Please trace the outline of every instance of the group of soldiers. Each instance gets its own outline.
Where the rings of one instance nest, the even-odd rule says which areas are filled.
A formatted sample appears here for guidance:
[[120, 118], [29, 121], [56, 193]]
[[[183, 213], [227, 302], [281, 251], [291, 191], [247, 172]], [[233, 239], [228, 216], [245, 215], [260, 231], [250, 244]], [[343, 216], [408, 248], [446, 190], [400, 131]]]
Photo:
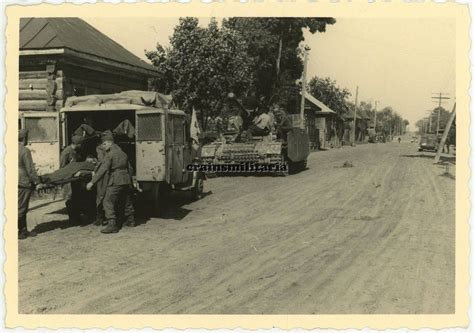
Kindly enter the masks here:
[[213, 119], [215, 130], [220, 133], [229, 131], [239, 133], [238, 140], [245, 140], [245, 138], [251, 138], [254, 136], [265, 136], [274, 133], [276, 137], [285, 140], [286, 134], [292, 127], [291, 120], [285, 111], [281, 108], [279, 104], [275, 102], [270, 104], [258, 99], [255, 93], [251, 93], [243, 98], [241, 103], [236, 100], [233, 94], [230, 94], [231, 99], [240, 111], [229, 117], [227, 125], [223, 121], [220, 117]]
[[[101, 134], [101, 143], [96, 149], [97, 157], [85, 156], [82, 147], [84, 136], [74, 135], [71, 140], [71, 144], [62, 151], [60, 161], [60, 170], [75, 162], [87, 161], [95, 164], [94, 171], [84, 177], [78, 177], [85, 171], [78, 171], [75, 180], [62, 186], [70, 224], [80, 223], [81, 216], [85, 215], [86, 219], [94, 219], [94, 225], [105, 225], [101, 233], [117, 233], [122, 226], [135, 226], [134, 209], [132, 198], [134, 184], [133, 171], [127, 155], [114, 141], [113, 132], [107, 131]], [[28, 133], [27, 129], [20, 129], [19, 134], [19, 171], [18, 194], [18, 224], [19, 240], [36, 235], [34, 231], [28, 231], [27, 224], [27, 215], [30, 199], [34, 190], [45, 186], [35, 169], [30, 150], [26, 147], [28, 140]]]

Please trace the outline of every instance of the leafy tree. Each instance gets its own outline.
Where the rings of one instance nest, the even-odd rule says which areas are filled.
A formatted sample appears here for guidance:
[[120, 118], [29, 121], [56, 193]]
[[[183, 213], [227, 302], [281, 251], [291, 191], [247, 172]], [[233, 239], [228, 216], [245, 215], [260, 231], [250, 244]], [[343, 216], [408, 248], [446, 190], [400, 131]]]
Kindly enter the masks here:
[[180, 107], [188, 112], [194, 107], [200, 111], [201, 123], [205, 128], [208, 116], [217, 116], [220, 112], [228, 92], [233, 91], [238, 94], [243, 92], [250, 83], [251, 72], [247, 57], [248, 49], [246, 42], [238, 32], [224, 27], [219, 29], [217, 22], [213, 19], [205, 29], [199, 26], [197, 18], [180, 18], [180, 19], [170, 40], [170, 49], [165, 49], [159, 44], [155, 50], [146, 52], [147, 57], [162, 71], [162, 75], [155, 80], [155, 89], [172, 94], [175, 101]]
[[382, 132], [385, 135], [400, 135], [405, 133], [406, 129], [405, 122], [401, 116], [391, 107], [387, 106], [377, 113], [377, 130]]
[[415, 124], [416, 129], [417, 127], [417, 132], [420, 134], [424, 133], [426, 128], [426, 118], [418, 120]]
[[309, 93], [322, 102], [330, 108], [336, 112], [341, 115], [348, 113], [353, 110], [348, 103], [348, 99], [351, 95], [350, 91], [346, 88], [341, 88], [338, 86], [336, 81], [332, 80], [328, 77], [323, 79], [317, 77], [313, 77], [309, 82], [308, 86], [309, 88]]
[[299, 46], [304, 39], [303, 30], [308, 28], [311, 33], [324, 32], [328, 24], [333, 24], [337, 21], [332, 18], [285, 18], [265, 17], [255, 18], [233, 17], [223, 21], [223, 26], [239, 32], [247, 42], [248, 48], [248, 61], [251, 66], [252, 78], [251, 76], [252, 89], [255, 89], [258, 95], [266, 97], [267, 101], [278, 99], [283, 106], [291, 111], [297, 106], [298, 90], [295, 81], [301, 77], [303, 67], [301, 53]]
[[431, 112], [432, 122], [432, 131], [436, 131], [437, 124], [438, 118], [438, 110], [439, 112], [439, 128], [440, 130], [444, 130], [448, 122], [451, 113], [442, 107], [437, 107]]

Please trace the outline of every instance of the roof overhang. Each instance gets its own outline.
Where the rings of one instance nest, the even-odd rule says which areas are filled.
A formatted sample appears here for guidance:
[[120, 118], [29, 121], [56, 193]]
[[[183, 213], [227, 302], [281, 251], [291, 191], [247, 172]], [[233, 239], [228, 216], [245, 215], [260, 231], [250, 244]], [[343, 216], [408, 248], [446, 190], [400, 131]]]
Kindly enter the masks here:
[[[316, 111], [319, 112], [330, 112], [337, 113], [331, 109], [323, 103], [310, 94], [306, 92], [304, 95], [306, 101], [310, 103], [322, 111]], [[302, 95], [301, 91], [300, 94], [301, 95]]]
[[49, 55], [61, 55], [74, 57], [105, 65], [111, 66], [125, 70], [143, 74], [151, 77], [159, 75], [159, 71], [140, 67], [131, 65], [113, 60], [100, 57], [66, 48], [55, 48], [53, 49], [22, 50], [19, 51], [20, 56], [26, 56]]

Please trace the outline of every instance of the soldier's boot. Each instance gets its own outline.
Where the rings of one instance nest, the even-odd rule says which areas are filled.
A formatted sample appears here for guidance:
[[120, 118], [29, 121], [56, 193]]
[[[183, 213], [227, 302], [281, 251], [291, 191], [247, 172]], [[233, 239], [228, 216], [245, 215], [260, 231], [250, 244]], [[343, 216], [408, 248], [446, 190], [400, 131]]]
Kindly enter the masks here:
[[105, 216], [105, 214], [102, 205], [98, 205], [96, 208], [96, 217], [93, 225], [100, 226], [106, 225]]
[[116, 221], [112, 220], [109, 220], [106, 227], [105, 228], [101, 230], [101, 233], [109, 234], [110, 233], [116, 233], [119, 231], [119, 227], [117, 226]]
[[133, 216], [134, 215], [127, 217], [124, 223], [123, 222], [123, 226], [128, 227], [135, 227], [136, 225], [135, 220]]
[[19, 218], [19, 230], [18, 239], [23, 240], [21, 239], [25, 239], [29, 237], [35, 237], [37, 234], [33, 229], [30, 233], [27, 229], [27, 225], [26, 216]]
[[93, 225], [98, 226], [102, 226], [104, 221], [103, 220], [102, 218], [98, 217], [97, 217], [93, 223]]
[[65, 204], [66, 204], [66, 208], [69, 219], [70, 224], [75, 225], [79, 224], [80, 220], [79, 221], [79, 216], [76, 215], [78, 215], [72, 201], [68, 200]]

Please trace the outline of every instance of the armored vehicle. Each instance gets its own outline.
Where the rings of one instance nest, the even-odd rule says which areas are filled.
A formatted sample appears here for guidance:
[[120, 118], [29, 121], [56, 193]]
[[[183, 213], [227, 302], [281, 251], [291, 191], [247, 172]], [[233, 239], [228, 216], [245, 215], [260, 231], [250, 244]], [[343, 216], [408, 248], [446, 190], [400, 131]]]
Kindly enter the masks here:
[[[263, 136], [254, 136], [247, 138], [241, 134], [245, 131], [245, 127], [240, 131], [225, 132], [216, 140], [202, 147], [201, 158], [202, 164], [211, 164], [214, 166], [225, 166], [226, 170], [217, 168], [217, 173], [222, 170], [222, 174], [236, 169], [231, 166], [257, 164], [265, 166], [276, 165], [282, 165], [283, 168], [272, 169], [276, 174], [285, 175], [297, 172], [306, 168], [306, 164], [309, 153], [309, 137], [306, 130], [296, 127], [291, 127], [285, 131], [284, 137], [278, 138], [273, 132]], [[234, 99], [237, 106], [244, 112], [248, 111], [238, 102]], [[240, 168], [239, 171], [245, 171]], [[255, 170], [246, 170], [250, 172]]]

